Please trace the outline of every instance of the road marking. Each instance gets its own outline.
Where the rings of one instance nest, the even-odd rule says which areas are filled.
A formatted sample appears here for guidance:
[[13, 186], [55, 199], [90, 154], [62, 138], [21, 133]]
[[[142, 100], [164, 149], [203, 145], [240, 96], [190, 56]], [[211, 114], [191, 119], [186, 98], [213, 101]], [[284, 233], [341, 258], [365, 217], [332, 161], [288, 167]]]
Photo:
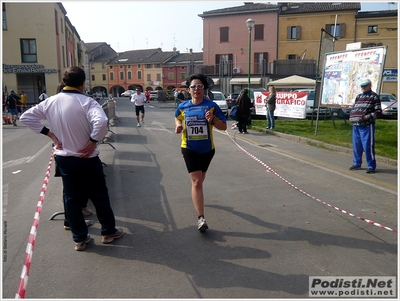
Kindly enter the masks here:
[[15, 166], [33, 162], [37, 157], [45, 151], [48, 151], [51, 146], [51, 144], [53, 143], [49, 142], [40, 150], [33, 156], [25, 157], [9, 161], [3, 163], [3, 169], [6, 168], [13, 167]]

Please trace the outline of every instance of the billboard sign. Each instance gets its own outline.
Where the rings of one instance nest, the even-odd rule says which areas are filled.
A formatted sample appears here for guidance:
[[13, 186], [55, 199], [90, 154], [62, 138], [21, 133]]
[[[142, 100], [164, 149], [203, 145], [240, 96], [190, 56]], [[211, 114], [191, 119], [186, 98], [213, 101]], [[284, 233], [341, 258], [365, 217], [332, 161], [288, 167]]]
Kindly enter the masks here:
[[370, 79], [372, 83], [372, 91], [379, 93], [382, 81], [382, 77], [387, 49], [384, 45], [383, 47], [369, 48], [347, 51], [331, 53], [326, 54], [324, 70], [322, 78], [322, 91], [320, 101], [320, 105], [324, 107], [349, 107], [353, 105], [356, 97], [361, 91], [359, 84], [362, 78], [366, 78]]

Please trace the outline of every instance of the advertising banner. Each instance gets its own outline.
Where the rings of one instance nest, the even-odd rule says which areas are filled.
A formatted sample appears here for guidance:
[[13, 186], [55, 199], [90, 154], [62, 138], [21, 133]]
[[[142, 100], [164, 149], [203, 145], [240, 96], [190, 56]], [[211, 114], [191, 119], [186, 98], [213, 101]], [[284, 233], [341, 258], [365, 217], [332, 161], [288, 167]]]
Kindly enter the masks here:
[[349, 107], [353, 105], [356, 97], [361, 91], [359, 84], [363, 78], [367, 78], [371, 80], [372, 84], [372, 91], [379, 93], [381, 84], [387, 47], [383, 47], [369, 48], [349, 51], [330, 53], [326, 54], [324, 73], [322, 79], [322, 93], [320, 103], [322, 107]]
[[[276, 108], [274, 112], [274, 116], [281, 117], [304, 119], [307, 117], [306, 116], [307, 92], [277, 92], [276, 99]], [[254, 92], [254, 103], [256, 115], [266, 115], [266, 106], [265, 106], [267, 98], [271, 92]]]

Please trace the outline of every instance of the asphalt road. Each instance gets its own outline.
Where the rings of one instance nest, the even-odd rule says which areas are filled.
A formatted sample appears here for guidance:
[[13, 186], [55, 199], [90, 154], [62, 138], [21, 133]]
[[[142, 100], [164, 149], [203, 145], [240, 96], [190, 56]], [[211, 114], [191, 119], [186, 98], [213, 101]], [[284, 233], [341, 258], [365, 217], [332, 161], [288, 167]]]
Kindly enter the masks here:
[[[62, 215], [50, 220], [53, 213], [62, 210], [61, 195], [61, 179], [53, 177], [53, 166], [46, 191], [34, 248], [25, 298], [83, 298], [308, 298], [308, 276], [397, 276], [397, 167], [378, 162], [378, 173], [367, 175], [364, 170], [348, 171], [352, 161], [351, 155], [313, 147], [276, 136], [252, 131], [247, 135], [237, 135], [229, 128], [227, 132], [215, 131], [216, 154], [205, 179], [206, 218], [210, 228], [204, 235], [196, 231], [196, 217], [190, 196], [190, 182], [180, 151], [180, 137], [174, 133], [173, 104], [153, 102], [146, 105], [145, 126], [137, 128], [132, 105], [127, 98], [117, 98], [116, 113], [118, 117], [111, 122], [108, 143], [99, 145], [111, 199], [118, 226], [124, 228], [125, 236], [109, 245], [102, 244], [99, 224], [95, 215], [88, 217], [94, 223], [88, 230], [93, 239], [84, 252], [75, 252], [70, 232], [63, 229]], [[3, 124], [3, 298], [14, 298], [23, 266], [29, 234], [51, 155], [50, 139], [36, 134], [19, 124], [18, 128]], [[375, 226], [363, 219], [373, 220]], [[94, 209], [90, 201], [89, 208]]]

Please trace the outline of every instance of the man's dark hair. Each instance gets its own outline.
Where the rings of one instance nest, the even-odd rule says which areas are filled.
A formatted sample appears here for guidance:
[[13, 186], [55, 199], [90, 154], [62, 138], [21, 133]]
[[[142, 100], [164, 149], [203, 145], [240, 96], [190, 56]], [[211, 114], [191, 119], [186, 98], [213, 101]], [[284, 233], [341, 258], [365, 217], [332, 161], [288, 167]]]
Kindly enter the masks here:
[[71, 66], [66, 69], [64, 73], [62, 81], [63, 81], [66, 86], [69, 86], [77, 88], [83, 85], [86, 79], [85, 73], [84, 70], [76, 66]]
[[208, 82], [207, 81], [207, 77], [205, 75], [201, 74], [194, 74], [190, 76], [189, 76], [186, 81], [186, 86], [188, 86], [189, 87], [192, 80], [197, 79], [199, 79], [202, 83], [204, 86], [204, 90], [207, 90], [209, 86]]

